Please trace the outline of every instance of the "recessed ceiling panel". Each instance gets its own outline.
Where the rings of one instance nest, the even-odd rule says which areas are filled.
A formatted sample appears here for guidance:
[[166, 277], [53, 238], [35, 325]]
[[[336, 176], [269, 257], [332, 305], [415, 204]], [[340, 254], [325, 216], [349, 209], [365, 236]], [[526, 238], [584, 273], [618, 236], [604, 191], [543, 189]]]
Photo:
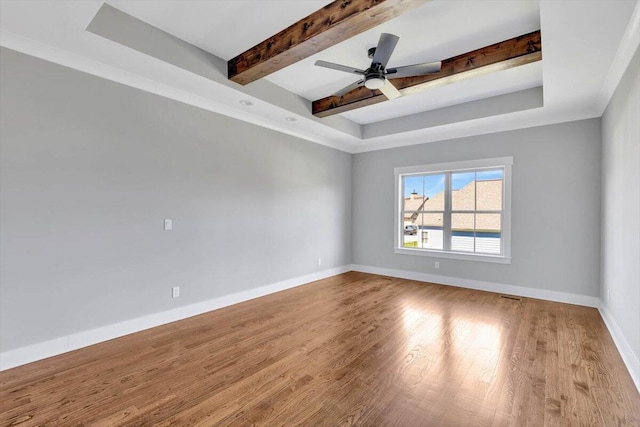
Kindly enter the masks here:
[[319, 59], [351, 66], [363, 69], [368, 67], [371, 61], [367, 56], [367, 50], [377, 44], [380, 34], [386, 32], [400, 36], [400, 40], [394, 51], [388, 66], [393, 67], [445, 59], [520, 35], [540, 29], [539, 6], [537, 1], [450, 1], [434, 0], [412, 12], [394, 19], [266, 77], [269, 80], [309, 100], [314, 100], [328, 96], [357, 79], [349, 74], [313, 66], [314, 62]]

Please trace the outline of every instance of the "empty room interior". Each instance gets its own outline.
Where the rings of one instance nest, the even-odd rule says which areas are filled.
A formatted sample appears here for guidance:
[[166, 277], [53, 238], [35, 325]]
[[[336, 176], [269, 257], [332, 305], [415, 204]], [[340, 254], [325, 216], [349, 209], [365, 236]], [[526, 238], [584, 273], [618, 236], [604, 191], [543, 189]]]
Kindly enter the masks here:
[[567, 426], [640, 426], [640, 0], [32, 0], [0, 0], [0, 426]]

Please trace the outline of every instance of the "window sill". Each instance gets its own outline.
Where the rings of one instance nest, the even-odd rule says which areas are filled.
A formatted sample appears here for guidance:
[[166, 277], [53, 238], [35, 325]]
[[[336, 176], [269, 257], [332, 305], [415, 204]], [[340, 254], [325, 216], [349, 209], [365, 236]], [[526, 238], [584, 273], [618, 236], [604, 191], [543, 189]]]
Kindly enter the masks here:
[[507, 264], [511, 264], [511, 257], [507, 257], [498, 255], [480, 254], [473, 254], [457, 252], [448, 252], [435, 250], [421, 249], [394, 248], [394, 253], [408, 255], [454, 259], [463, 260], [485, 262]]

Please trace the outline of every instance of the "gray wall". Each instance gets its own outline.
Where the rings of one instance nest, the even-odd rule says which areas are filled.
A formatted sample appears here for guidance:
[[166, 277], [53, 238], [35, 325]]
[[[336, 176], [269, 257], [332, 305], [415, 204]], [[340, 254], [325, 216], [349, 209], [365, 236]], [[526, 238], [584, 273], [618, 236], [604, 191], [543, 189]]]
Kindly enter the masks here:
[[[350, 263], [351, 155], [261, 128], [4, 49], [1, 50], [0, 66], [0, 349], [4, 351], [108, 324], [193, 303]], [[163, 218], [173, 218], [174, 231], [163, 231]], [[182, 296], [176, 300], [170, 297], [171, 286], [181, 286]]]
[[602, 286], [601, 292], [603, 304], [616, 321], [635, 355], [636, 360], [640, 360], [640, 110], [640, 54], [637, 50], [604, 114], [602, 121]]
[[[353, 158], [352, 262], [356, 264], [484, 281], [593, 296], [599, 296], [600, 232], [600, 119], [594, 119], [561, 124], [357, 154]], [[394, 254], [393, 249], [394, 178], [393, 169], [397, 167], [513, 155], [512, 206], [512, 263], [508, 265]], [[440, 269], [434, 269], [434, 260], [440, 261]]]
[[[604, 152], [604, 190], [603, 219], [602, 285], [611, 289], [612, 299], [607, 305], [637, 351], [640, 337], [632, 325], [638, 325], [638, 130], [637, 126], [638, 58], [634, 59], [635, 80], [627, 75], [606, 113], [602, 133], [606, 143], [602, 149], [600, 119], [596, 119], [358, 154], [353, 156], [10, 51], [0, 49], [0, 346], [3, 351], [354, 262], [358, 264], [595, 296], [600, 295], [601, 158]], [[440, 259], [440, 270], [433, 269], [433, 258], [393, 254], [394, 167], [513, 155], [512, 265]], [[164, 218], [174, 219], [174, 230], [166, 233], [162, 228]], [[181, 286], [182, 297], [170, 299], [170, 287]]]

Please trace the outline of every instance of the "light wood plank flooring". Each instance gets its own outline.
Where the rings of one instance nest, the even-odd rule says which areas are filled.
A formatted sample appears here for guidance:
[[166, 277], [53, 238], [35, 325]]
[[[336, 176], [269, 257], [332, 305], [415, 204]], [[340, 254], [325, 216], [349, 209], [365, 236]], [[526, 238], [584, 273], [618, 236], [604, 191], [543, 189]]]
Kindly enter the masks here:
[[0, 373], [0, 425], [40, 426], [201, 425], [404, 426], [640, 426], [640, 398], [596, 309], [531, 299], [515, 300], [502, 298], [496, 294], [352, 272], [100, 344]]

